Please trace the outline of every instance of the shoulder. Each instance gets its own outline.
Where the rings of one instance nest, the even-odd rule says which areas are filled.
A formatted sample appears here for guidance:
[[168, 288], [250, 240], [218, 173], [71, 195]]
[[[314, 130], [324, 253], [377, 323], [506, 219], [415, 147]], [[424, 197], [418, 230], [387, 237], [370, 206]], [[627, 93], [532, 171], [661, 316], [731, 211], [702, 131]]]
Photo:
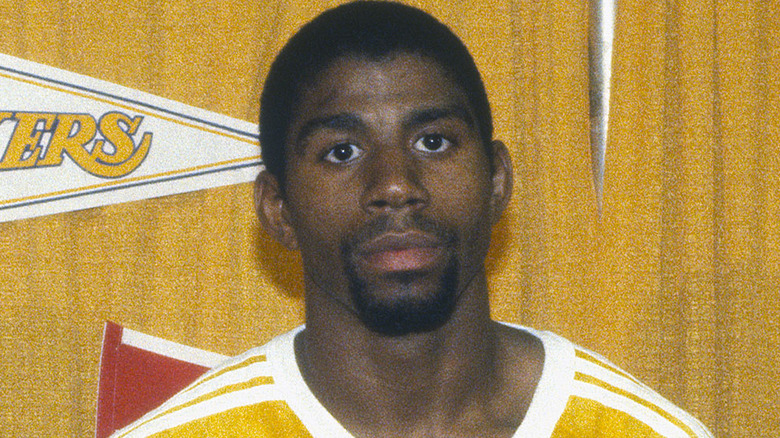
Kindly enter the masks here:
[[[294, 428], [302, 426], [285, 399], [285, 392], [274, 382], [274, 375], [278, 373], [278, 365], [274, 346], [280, 343], [291, 342], [298, 329], [272, 340], [264, 346], [255, 348], [228, 360], [211, 370], [159, 407], [132, 424], [115, 433], [112, 437], [131, 438], [173, 436], [243, 436], [239, 431], [250, 423], [259, 430], [263, 428], [254, 423], [265, 423], [269, 431], [281, 427]], [[234, 431], [230, 428], [241, 428]], [[252, 436], [265, 436], [261, 434]]]
[[591, 438], [604, 437], [656, 437], [711, 438], [712, 434], [695, 418], [599, 354], [577, 345], [556, 334], [515, 326], [514, 327], [538, 336], [544, 345], [545, 365], [532, 404], [527, 420], [545, 428], [546, 436]]
[[[566, 408], [559, 424], [560, 429], [575, 429], [579, 436], [628, 436], [632, 437], [647, 436], [679, 437], [683, 438], [712, 437], [711, 433], [695, 418], [626, 372], [616, 366], [598, 354], [578, 346], [574, 346], [575, 354], [574, 373], [571, 394]], [[598, 434], [586, 435], [588, 430], [598, 430]]]

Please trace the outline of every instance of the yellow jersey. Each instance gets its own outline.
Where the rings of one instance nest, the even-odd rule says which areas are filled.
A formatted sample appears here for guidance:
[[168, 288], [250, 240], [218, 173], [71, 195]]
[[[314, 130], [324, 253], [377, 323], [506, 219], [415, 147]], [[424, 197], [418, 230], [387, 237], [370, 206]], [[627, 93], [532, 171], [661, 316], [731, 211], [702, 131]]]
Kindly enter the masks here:
[[[294, 337], [303, 330], [302, 326], [232, 359], [210, 371], [158, 408], [111, 436], [116, 438], [219, 437], [309, 437], [348, 438], [352, 435], [318, 402], [305, 383], [296, 362], [294, 350]], [[545, 360], [541, 377], [524, 420], [513, 437], [554, 438], [618, 438], [622, 437], [711, 438], [711, 433], [694, 418], [597, 354], [584, 349], [553, 333], [507, 324], [519, 330], [523, 330], [539, 338], [544, 346]]]

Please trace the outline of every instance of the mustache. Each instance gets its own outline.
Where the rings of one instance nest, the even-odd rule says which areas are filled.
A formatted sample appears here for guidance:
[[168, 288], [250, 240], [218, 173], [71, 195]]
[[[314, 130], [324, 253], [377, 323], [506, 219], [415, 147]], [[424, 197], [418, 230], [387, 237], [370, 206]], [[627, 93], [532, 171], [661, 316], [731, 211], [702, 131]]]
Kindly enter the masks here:
[[390, 215], [380, 216], [371, 220], [342, 242], [341, 249], [342, 256], [346, 256], [353, 253], [356, 248], [363, 243], [369, 241], [387, 233], [401, 233], [409, 231], [419, 231], [436, 237], [444, 246], [449, 247], [455, 246], [457, 238], [455, 233], [446, 227], [418, 214], [400, 216]]

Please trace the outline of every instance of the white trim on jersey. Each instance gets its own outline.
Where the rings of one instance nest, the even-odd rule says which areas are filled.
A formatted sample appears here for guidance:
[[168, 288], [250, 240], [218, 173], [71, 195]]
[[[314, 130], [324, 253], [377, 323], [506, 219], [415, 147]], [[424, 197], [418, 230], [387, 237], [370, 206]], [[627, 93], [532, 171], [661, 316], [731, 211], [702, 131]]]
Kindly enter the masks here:
[[237, 408], [256, 404], [268, 401], [278, 400], [278, 392], [273, 388], [274, 384], [266, 384], [231, 392], [211, 398], [202, 402], [163, 415], [139, 426], [125, 437], [127, 438], [144, 437], [183, 425], [191, 421]]
[[[125, 438], [135, 436], [139, 430], [146, 430], [146, 425], [152, 423], [156, 424], [178, 410], [183, 406], [202, 398], [207, 399], [209, 394], [213, 394], [232, 386], [244, 384], [259, 377], [268, 376], [269, 382], [262, 385], [266, 387], [271, 387], [270, 366], [266, 358], [258, 354], [253, 354], [255, 350], [251, 350], [241, 355], [225, 361], [224, 365], [206, 373], [179, 393], [174, 397], [148, 413], [140, 419], [127, 427], [120, 430], [113, 436]], [[200, 412], [201, 408], [205, 409], [210, 405], [200, 402], [191, 406], [199, 409], [195, 412]], [[202, 417], [211, 414], [204, 410]], [[131, 434], [125, 435], [131, 430]]]
[[305, 382], [296, 361], [294, 347], [295, 336], [303, 330], [305, 326], [301, 326], [296, 329], [272, 340], [267, 346], [267, 354], [273, 365], [273, 376], [281, 391], [285, 394], [284, 398], [310, 433], [315, 437], [344, 438], [352, 438], [351, 434], [329, 413], [316, 398]]
[[249, 382], [253, 379], [264, 376], [270, 376], [270, 367], [267, 361], [262, 361], [238, 368], [222, 374], [217, 374], [212, 377], [208, 376], [196, 384], [180, 392], [180, 397], [176, 398], [176, 404], [164, 405], [162, 411], [166, 411], [191, 402], [197, 399], [231, 386]]
[[560, 391], [561, 382], [571, 382], [574, 377], [574, 351], [568, 342], [547, 332], [539, 331], [513, 324], [502, 323], [516, 329], [526, 331], [537, 337], [542, 343], [545, 355], [542, 373], [536, 388], [530, 405], [523, 421], [512, 438], [535, 437], [548, 437], [552, 435], [558, 421], [565, 409], [569, 398], [568, 391]]
[[575, 380], [571, 389], [572, 395], [595, 401], [609, 408], [628, 414], [663, 436], [670, 438], [693, 438], [686, 432], [656, 412], [626, 397], [599, 386], [588, 383]]
[[[645, 415], [628, 411], [612, 405], [610, 407], [635, 416], [653, 429], [658, 431], [654, 423], [648, 422], [643, 418], [662, 418], [664, 424], [673, 424], [677, 421], [680, 425], [672, 426], [679, 431], [683, 431], [683, 437], [712, 436], [703, 425], [684, 411], [630, 375], [626, 373], [598, 354], [582, 348], [576, 347], [581, 354], [577, 354], [575, 367], [579, 373], [596, 379], [618, 390], [618, 393], [593, 384], [589, 385], [600, 389], [594, 393], [608, 392], [617, 396], [619, 400], [624, 400], [636, 410], [638, 405], [651, 414]], [[582, 388], [589, 383], [579, 380], [575, 384], [575, 388]], [[576, 394], [592, 400], [602, 402], [599, 398], [578, 393]], [[638, 398], [647, 404], [647, 406], [632, 400], [631, 396]], [[621, 391], [630, 395], [629, 397], [619, 394]], [[664, 413], [657, 413], [655, 409]], [[670, 416], [673, 420], [666, 418]]]

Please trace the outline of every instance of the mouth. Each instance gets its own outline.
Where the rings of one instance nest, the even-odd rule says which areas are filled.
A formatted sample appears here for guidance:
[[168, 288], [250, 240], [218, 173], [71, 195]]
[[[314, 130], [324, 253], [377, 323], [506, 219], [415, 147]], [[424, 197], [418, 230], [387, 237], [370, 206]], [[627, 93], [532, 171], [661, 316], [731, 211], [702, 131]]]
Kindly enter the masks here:
[[358, 263], [372, 271], [380, 273], [391, 273], [421, 271], [430, 270], [442, 261], [444, 253], [443, 242], [435, 236], [419, 231], [406, 231], [402, 232], [391, 232], [385, 233], [359, 246], [356, 253]]

